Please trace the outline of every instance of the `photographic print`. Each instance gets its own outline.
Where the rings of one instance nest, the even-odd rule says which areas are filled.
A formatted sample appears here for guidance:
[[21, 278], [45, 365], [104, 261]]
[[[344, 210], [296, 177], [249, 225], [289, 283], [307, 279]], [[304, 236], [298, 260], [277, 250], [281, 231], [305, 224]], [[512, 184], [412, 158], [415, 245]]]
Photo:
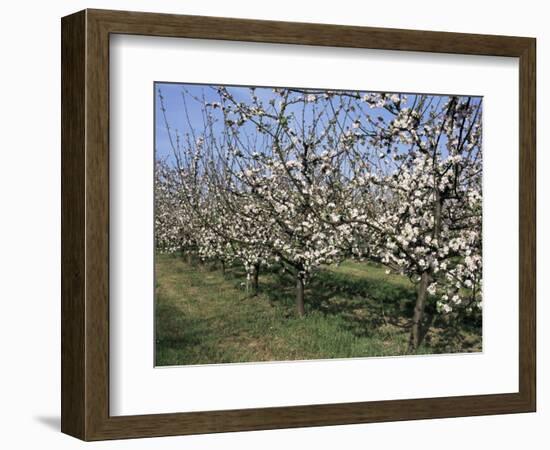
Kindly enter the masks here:
[[155, 366], [164, 366], [481, 352], [482, 348], [482, 98], [473, 96], [277, 87], [234, 86], [157, 82], [155, 86]]

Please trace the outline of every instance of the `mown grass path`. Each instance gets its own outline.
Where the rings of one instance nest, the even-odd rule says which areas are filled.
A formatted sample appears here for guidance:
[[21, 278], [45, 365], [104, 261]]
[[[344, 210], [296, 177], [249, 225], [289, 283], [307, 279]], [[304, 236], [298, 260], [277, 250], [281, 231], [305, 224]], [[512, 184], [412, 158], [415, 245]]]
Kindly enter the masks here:
[[[307, 315], [303, 318], [296, 317], [293, 304], [293, 282], [289, 275], [278, 271], [263, 273], [260, 278], [261, 294], [252, 298], [241, 285], [242, 275], [236, 268], [224, 275], [211, 267], [187, 264], [179, 257], [159, 255], [156, 262], [156, 365], [175, 365], [338, 358], [403, 355], [407, 353], [408, 332], [407, 325], [414, 296], [414, 288], [407, 279], [394, 275], [386, 275], [382, 268], [349, 262], [337, 268], [327, 268], [317, 275], [308, 286], [306, 292]], [[423, 353], [447, 351], [479, 351], [481, 329], [478, 333], [467, 332], [460, 348], [443, 347], [441, 342], [430, 341], [419, 350]]]

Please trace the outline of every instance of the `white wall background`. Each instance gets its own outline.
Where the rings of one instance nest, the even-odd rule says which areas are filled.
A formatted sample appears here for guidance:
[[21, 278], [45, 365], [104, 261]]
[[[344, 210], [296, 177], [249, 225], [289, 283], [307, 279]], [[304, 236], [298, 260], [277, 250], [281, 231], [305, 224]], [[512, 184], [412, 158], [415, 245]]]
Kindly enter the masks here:
[[544, 150], [550, 146], [550, 133], [545, 125], [550, 121], [550, 89], [546, 81], [550, 75], [550, 36], [544, 2], [534, 0], [490, 2], [465, 0], [447, 4], [437, 1], [354, 2], [350, 0], [297, 2], [292, 0], [261, 2], [210, 0], [149, 0], [87, 0], [35, 2], [21, 0], [5, 3], [0, 16], [1, 49], [0, 88], [0, 293], [0, 335], [2, 364], [0, 374], [0, 442], [5, 449], [34, 448], [76, 449], [87, 445], [59, 433], [60, 372], [60, 17], [87, 7], [298, 21], [480, 33], [534, 36], [538, 38], [538, 243], [538, 381], [538, 413], [531, 414], [391, 423], [137, 440], [90, 444], [96, 448], [209, 449], [347, 448], [476, 449], [486, 447], [504, 449], [526, 448], [543, 449], [550, 445], [550, 390], [548, 386], [550, 355], [549, 338], [550, 310], [543, 301], [550, 293], [550, 282], [546, 274], [550, 269], [550, 242], [544, 230], [550, 228], [550, 214], [546, 207], [550, 190], [550, 156]]

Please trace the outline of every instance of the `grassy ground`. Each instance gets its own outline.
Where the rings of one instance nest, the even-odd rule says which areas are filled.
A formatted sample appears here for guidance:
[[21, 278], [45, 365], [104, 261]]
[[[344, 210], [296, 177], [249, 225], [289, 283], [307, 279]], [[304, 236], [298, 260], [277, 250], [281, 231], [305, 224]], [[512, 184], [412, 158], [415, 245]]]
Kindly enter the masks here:
[[[224, 274], [212, 267], [186, 264], [180, 257], [159, 255], [156, 264], [156, 365], [173, 365], [360, 357], [402, 355], [407, 353], [408, 327], [414, 302], [414, 287], [406, 278], [394, 275], [386, 275], [383, 268], [365, 264], [346, 262], [338, 267], [330, 267], [318, 273], [306, 289], [306, 318], [297, 318], [294, 311], [294, 283], [290, 275], [278, 269], [260, 275], [260, 294], [256, 297], [249, 296], [242, 287], [243, 273], [236, 267]], [[479, 351], [481, 347], [481, 325], [470, 324], [457, 329], [434, 322], [419, 353], [434, 353], [464, 351]]]

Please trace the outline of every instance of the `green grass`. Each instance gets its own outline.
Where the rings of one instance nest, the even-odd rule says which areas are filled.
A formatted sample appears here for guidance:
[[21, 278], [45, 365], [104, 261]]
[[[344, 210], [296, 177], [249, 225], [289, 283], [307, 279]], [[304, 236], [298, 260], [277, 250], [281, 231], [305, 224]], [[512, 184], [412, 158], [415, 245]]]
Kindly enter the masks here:
[[[414, 303], [414, 286], [405, 278], [394, 274], [386, 275], [384, 269], [375, 265], [346, 262], [337, 267], [328, 267], [319, 272], [306, 288], [306, 317], [297, 318], [294, 309], [294, 282], [290, 275], [276, 268], [260, 275], [260, 293], [256, 298], [247, 294], [241, 285], [244, 277], [241, 269], [233, 268], [224, 275], [212, 266], [187, 265], [180, 257], [159, 255], [156, 262], [156, 365], [174, 365], [316, 359], [402, 355], [407, 354], [408, 326]], [[470, 326], [450, 334], [439, 324], [434, 322], [423, 346], [419, 349], [419, 353], [433, 353], [481, 350], [481, 326]]]

